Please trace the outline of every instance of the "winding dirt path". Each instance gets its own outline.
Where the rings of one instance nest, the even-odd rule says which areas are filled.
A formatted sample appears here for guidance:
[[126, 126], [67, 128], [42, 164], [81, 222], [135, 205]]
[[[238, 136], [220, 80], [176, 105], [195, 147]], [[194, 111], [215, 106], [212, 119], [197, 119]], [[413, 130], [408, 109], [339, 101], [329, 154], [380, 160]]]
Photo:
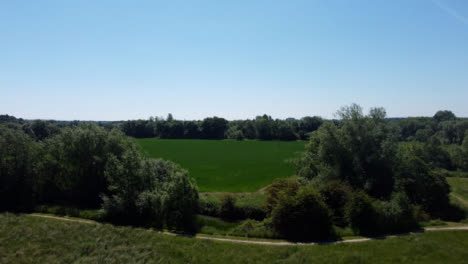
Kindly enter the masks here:
[[[200, 235], [193, 236], [160, 231], [153, 231], [159, 234], [174, 236], [178, 236], [187, 237], [198, 239], [226, 242], [249, 244], [267, 245], [276, 246], [306, 245], [325, 245], [329, 244], [350, 243], [356, 243], [369, 241], [374, 240], [378, 240], [408, 235], [416, 233], [435, 231], [465, 230], [468, 230], [468, 226], [455, 226], [451, 227], [433, 227], [425, 228], [419, 231], [393, 235], [377, 237], [373, 238], [364, 238], [344, 240], [340, 241], [326, 242], [319, 242], [299, 243], [284, 241], [272, 242], [274, 241], [264, 241], [246, 240], [238, 239], [222, 238], [212, 237]], [[73, 219], [62, 217], [46, 215], [38, 214], [30, 214], [30, 216], [44, 218], [52, 219], [56, 220], [89, 224], [101, 224], [95, 221], [80, 219]]]

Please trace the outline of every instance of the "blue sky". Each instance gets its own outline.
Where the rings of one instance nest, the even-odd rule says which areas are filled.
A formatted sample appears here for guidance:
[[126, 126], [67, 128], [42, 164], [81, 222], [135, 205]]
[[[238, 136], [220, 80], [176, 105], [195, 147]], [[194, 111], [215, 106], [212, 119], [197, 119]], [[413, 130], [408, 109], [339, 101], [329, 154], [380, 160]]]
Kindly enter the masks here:
[[198, 119], [215, 115], [230, 119], [249, 118], [265, 113], [277, 118], [319, 115], [330, 119], [338, 108], [355, 102], [367, 109], [374, 106], [385, 107], [389, 116], [432, 116], [438, 109], [450, 109], [458, 116], [468, 116], [468, 2], [464, 0], [352, 0], [264, 1], [245, 0], [227, 1], [84, 1], [23, 1], [0, 1], [0, 113], [26, 118], [73, 120], [114, 120], [144, 118], [173, 114], [176, 119]]

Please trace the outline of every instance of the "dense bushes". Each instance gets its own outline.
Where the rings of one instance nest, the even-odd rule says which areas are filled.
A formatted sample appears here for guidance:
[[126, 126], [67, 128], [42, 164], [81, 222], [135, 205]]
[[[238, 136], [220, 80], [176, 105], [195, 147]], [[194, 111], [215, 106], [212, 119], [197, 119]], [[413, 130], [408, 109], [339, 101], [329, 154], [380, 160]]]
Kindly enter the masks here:
[[364, 235], [373, 235], [378, 233], [377, 222], [377, 213], [373, 205], [373, 201], [366, 193], [362, 191], [358, 191], [353, 194], [348, 204], [346, 205], [345, 214], [347, 221], [352, 229], [357, 233]]
[[[349, 185], [355, 189], [364, 191], [374, 198], [382, 200], [390, 200], [392, 192], [402, 192], [406, 194], [412, 203], [419, 205], [427, 212], [434, 216], [440, 216], [442, 211], [449, 205], [449, 187], [445, 179], [431, 172], [429, 165], [420, 158], [421, 153], [413, 150], [400, 148], [396, 141], [397, 133], [385, 120], [385, 110], [378, 108], [371, 110], [368, 116], [364, 116], [360, 107], [356, 105], [344, 108], [337, 113], [343, 120], [338, 124], [328, 123], [320, 127], [316, 132], [312, 133], [310, 141], [305, 154], [297, 161], [297, 172], [301, 178], [313, 183], [324, 184], [331, 181], [338, 180]], [[427, 149], [438, 149], [437, 142], [432, 142]]]
[[198, 194], [196, 186], [190, 179], [187, 172], [172, 162], [160, 160], [153, 160], [142, 157], [134, 144], [118, 130], [107, 131], [95, 125], [84, 124], [76, 127], [60, 129], [59, 133], [39, 137], [34, 140], [20, 129], [0, 126], [0, 210], [31, 210], [36, 203], [61, 204], [69, 207], [86, 208], [97, 208], [102, 207], [106, 220], [116, 223], [161, 226], [178, 229], [190, 229], [193, 222], [192, 216], [197, 212]]
[[238, 195], [230, 194], [223, 194], [222, 196], [205, 194], [202, 195], [199, 200], [199, 213], [203, 215], [222, 218], [228, 221], [235, 221], [245, 219], [263, 220], [266, 216], [266, 212], [263, 200], [263, 194], [259, 193], [253, 193], [251, 194], [242, 194]]
[[317, 192], [313, 189], [309, 187], [301, 187], [295, 195], [287, 194], [282, 194], [277, 204], [271, 213], [272, 223], [274, 227], [280, 234], [289, 239], [299, 241], [304, 241], [325, 240], [331, 238], [333, 233], [332, 220], [329, 210]]
[[411, 231], [418, 227], [415, 211], [415, 209], [405, 194], [401, 193], [394, 194], [391, 200], [387, 201], [382, 201], [374, 200], [365, 193], [361, 191], [353, 194], [350, 201], [346, 206], [345, 214], [350, 227], [357, 233], [363, 235], [376, 235], [403, 232]]

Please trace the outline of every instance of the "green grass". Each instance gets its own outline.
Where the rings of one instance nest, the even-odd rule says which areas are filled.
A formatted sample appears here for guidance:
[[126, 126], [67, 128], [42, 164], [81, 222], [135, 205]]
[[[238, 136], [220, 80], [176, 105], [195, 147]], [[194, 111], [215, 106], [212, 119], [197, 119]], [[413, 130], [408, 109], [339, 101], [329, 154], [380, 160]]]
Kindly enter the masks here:
[[125, 227], [116, 227], [109, 225], [92, 225], [37, 218], [29, 216], [17, 216], [9, 214], [0, 214], [0, 263], [227, 263], [376, 263], [468, 263], [468, 231], [447, 231], [429, 232], [394, 238], [358, 243], [312, 246], [271, 246], [229, 243], [182, 237], [177, 237], [154, 233], [141, 229]]
[[449, 177], [451, 178], [446, 178], [452, 189], [452, 193], [459, 197], [467, 202], [468, 202], [468, 178], [463, 178]]
[[225, 140], [196, 140], [134, 139], [147, 156], [172, 160], [188, 170], [191, 176], [195, 178], [201, 192], [225, 191], [230, 192], [248, 192], [255, 191], [269, 184], [276, 178], [292, 176], [295, 172], [294, 167], [285, 160], [295, 157], [296, 153], [304, 150], [305, 141], [295, 141], [291, 142], [279, 141], [263, 141], [247, 140], [243, 141]]
[[468, 178], [451, 177], [447, 177], [449, 178], [446, 178], [451, 187], [452, 192], [450, 194], [451, 202], [456, 205], [460, 208], [464, 210], [468, 217]]

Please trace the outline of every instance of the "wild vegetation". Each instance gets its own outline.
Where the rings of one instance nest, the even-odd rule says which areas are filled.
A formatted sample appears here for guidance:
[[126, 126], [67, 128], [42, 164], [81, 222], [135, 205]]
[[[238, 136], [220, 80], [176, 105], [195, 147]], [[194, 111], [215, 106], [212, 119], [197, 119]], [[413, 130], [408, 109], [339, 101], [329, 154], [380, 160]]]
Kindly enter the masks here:
[[468, 257], [468, 231], [427, 232], [395, 238], [358, 243], [311, 246], [274, 246], [252, 245], [211, 241], [182, 237], [169, 236], [155, 233], [140, 229], [107, 225], [94, 225], [75, 223], [8, 214], [0, 214], [0, 263], [68, 263], [72, 262], [89, 263], [105, 262], [110, 263], [276, 263], [400, 263], [464, 263]]
[[[467, 120], [457, 118], [449, 111], [440, 111], [432, 118], [387, 119], [385, 109], [373, 108], [366, 116], [358, 105], [352, 105], [338, 110], [336, 121], [313, 118], [275, 120], [265, 115], [252, 120], [229, 121], [219, 118], [208, 118], [202, 121], [177, 121], [170, 114], [166, 120], [153, 118], [147, 121], [101, 122], [97, 124], [86, 122], [65, 122], [27, 121], [8, 116], [1, 116], [0, 133], [0, 209], [19, 212], [35, 210], [67, 214], [120, 224], [199, 232], [218, 233], [250, 237], [283, 238], [296, 241], [318, 241], [339, 239], [343, 234], [371, 236], [403, 232], [417, 229], [420, 223], [431, 219], [458, 220], [466, 218], [464, 191], [456, 187], [451, 195], [447, 177], [464, 176], [468, 173], [468, 133], [465, 127]], [[139, 124], [145, 123], [150, 137], [173, 138], [180, 139], [130, 139], [124, 134], [142, 137]], [[200, 184], [202, 191], [254, 191], [269, 185], [258, 192], [250, 193], [199, 193], [193, 178]], [[180, 138], [226, 139], [259, 139], [263, 140], [189, 140]], [[297, 141], [284, 142], [271, 140], [276, 139], [293, 140], [308, 138], [308, 143]], [[183, 136], [188, 130], [199, 133], [197, 137]], [[283, 162], [302, 149], [289, 164]], [[155, 159], [160, 157], [180, 163], [185, 169], [170, 161]], [[295, 135], [290, 137], [279, 136], [279, 131]]]
[[121, 224], [147, 225], [180, 229], [193, 229], [193, 215], [197, 212], [198, 192], [196, 186], [186, 171], [170, 161], [148, 159], [141, 155], [135, 144], [118, 130], [109, 131], [92, 124], [81, 124], [72, 128], [65, 128], [41, 138], [33, 138], [18, 128], [5, 126], [0, 127], [0, 196], [0, 210], [21, 211], [31, 211], [38, 204], [57, 204], [81, 208], [101, 208], [102, 218], [108, 221]]

